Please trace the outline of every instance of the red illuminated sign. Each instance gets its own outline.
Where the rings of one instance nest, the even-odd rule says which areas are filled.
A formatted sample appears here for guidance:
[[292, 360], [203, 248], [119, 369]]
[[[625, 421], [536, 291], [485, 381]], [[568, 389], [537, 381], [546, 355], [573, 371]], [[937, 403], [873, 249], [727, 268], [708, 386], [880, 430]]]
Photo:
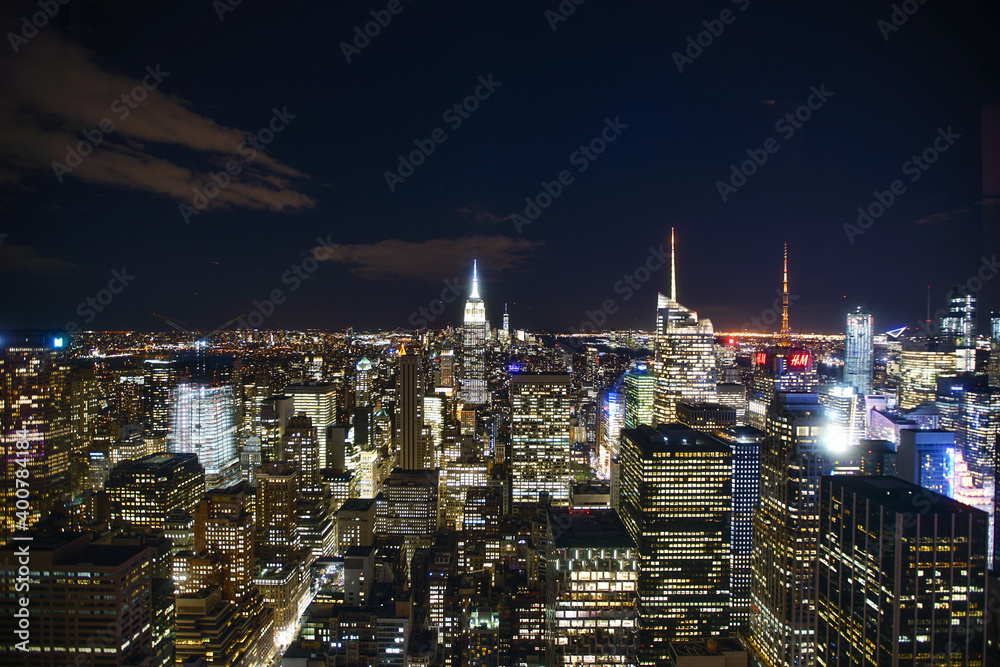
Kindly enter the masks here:
[[755, 361], [756, 365], [765, 365], [767, 361], [767, 352], [758, 352], [755, 357]]
[[809, 362], [809, 353], [796, 353], [790, 357], [790, 366], [800, 368], [804, 368], [808, 366]]

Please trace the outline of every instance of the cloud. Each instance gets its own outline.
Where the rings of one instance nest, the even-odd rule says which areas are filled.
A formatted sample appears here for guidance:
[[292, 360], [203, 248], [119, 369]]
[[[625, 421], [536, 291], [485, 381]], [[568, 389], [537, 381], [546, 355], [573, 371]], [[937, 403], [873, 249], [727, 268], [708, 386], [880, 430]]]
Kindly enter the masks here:
[[[345, 264], [353, 274], [368, 279], [417, 279], [432, 281], [450, 278], [471, 270], [472, 259], [477, 259], [482, 271], [493, 273], [513, 270], [524, 264], [544, 243], [537, 241], [496, 235], [463, 237], [455, 239], [436, 239], [420, 242], [411, 242], [392, 239], [372, 244], [343, 245], [326, 249], [326, 260]], [[315, 249], [322, 258], [321, 247]]]
[[[108, 72], [89, 51], [49, 30], [37, 36], [15, 56], [9, 56], [0, 61], [0, 79], [5, 93], [0, 98], [0, 154], [5, 155], [5, 164], [0, 170], [0, 184], [18, 183], [27, 172], [51, 168], [54, 161], [66, 164], [67, 146], [76, 147], [87, 133], [97, 147], [65, 178], [76, 178], [101, 185], [145, 191], [187, 202], [209, 181], [209, 171], [219, 172], [228, 160], [236, 160], [244, 170], [208, 204], [212, 207], [242, 207], [276, 210], [313, 208], [314, 201], [298, 189], [297, 183], [307, 176], [259, 150], [252, 161], [237, 149], [250, 132], [222, 125], [191, 110], [186, 100], [160, 91], [172, 85], [170, 67], [154, 63], [134, 77]], [[183, 166], [175, 162], [178, 149], [190, 153], [181, 159], [199, 166]], [[105, 136], [97, 129], [102, 121], [114, 124], [114, 131]], [[272, 108], [261, 108], [261, 128], [271, 120]], [[130, 105], [121, 99], [135, 89], [139, 94]], [[160, 85], [150, 74], [159, 71]], [[155, 88], [149, 91], [142, 84], [144, 80]]]
[[465, 206], [455, 212], [472, 217], [474, 222], [479, 223], [491, 223], [504, 222], [510, 220], [513, 214], [501, 217], [493, 213], [478, 206], [471, 207]]
[[61, 275], [71, 275], [77, 273], [80, 267], [74, 263], [59, 259], [42, 256], [33, 247], [3, 242], [0, 246], [0, 272], [7, 273]]
[[996, 199], [987, 198], [974, 203], [970, 206], [964, 207], [948, 212], [941, 212], [916, 220], [915, 224], [920, 225], [932, 224], [949, 221], [958, 216], [973, 213], [974, 208], [983, 206], [992, 202], [997, 201]]

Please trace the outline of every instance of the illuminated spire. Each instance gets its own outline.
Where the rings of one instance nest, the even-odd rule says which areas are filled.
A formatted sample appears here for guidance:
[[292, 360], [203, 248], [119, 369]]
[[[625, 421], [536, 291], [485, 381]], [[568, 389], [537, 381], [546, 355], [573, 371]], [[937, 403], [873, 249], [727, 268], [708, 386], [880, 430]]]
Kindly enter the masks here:
[[671, 231], [671, 300], [675, 302], [677, 297], [676, 286], [675, 259], [675, 248], [674, 229], [672, 226]]
[[788, 315], [789, 301], [788, 282], [787, 259], [787, 241], [784, 244], [784, 257], [783, 280], [783, 309], [781, 334], [786, 343], [789, 335], [789, 326]]
[[478, 287], [477, 264], [477, 260], [474, 259], [473, 277], [472, 286], [472, 290], [470, 295], [470, 299], [477, 299], [481, 298], [479, 294]]

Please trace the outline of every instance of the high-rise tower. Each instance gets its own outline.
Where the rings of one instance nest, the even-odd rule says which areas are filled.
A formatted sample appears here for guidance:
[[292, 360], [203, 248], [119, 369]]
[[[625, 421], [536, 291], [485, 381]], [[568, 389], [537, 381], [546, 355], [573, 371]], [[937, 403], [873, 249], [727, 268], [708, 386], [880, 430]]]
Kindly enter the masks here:
[[239, 473], [239, 457], [236, 447], [234, 403], [231, 385], [214, 386], [202, 382], [186, 381], [177, 385], [174, 390], [171, 414], [171, 427], [168, 437], [168, 450], [172, 453], [195, 453], [204, 468], [209, 488], [228, 486], [237, 480]]
[[413, 351], [403, 348], [400, 353], [396, 389], [396, 438], [398, 467], [410, 470], [420, 470], [430, 466], [422, 433], [423, 423], [423, 393], [420, 379], [421, 357]]
[[872, 333], [873, 327], [872, 316], [859, 306], [855, 311], [848, 314], [847, 321], [845, 351], [844, 383], [855, 388], [858, 394], [863, 395], [870, 394], [872, 390], [872, 381], [874, 354]]
[[484, 405], [489, 403], [489, 393], [487, 388], [485, 368], [485, 352], [488, 332], [484, 302], [479, 294], [477, 267], [474, 259], [473, 275], [471, 292], [465, 306], [462, 348], [462, 385], [461, 395], [464, 402], [470, 405]]
[[656, 387], [654, 403], [654, 423], [671, 423], [676, 421], [676, 402], [683, 400], [706, 401], [712, 402], [716, 401], [716, 381], [714, 351], [714, 331], [710, 319], [699, 320], [696, 312], [679, 304], [676, 299], [676, 274], [674, 256], [674, 235], [671, 231], [671, 294], [669, 298], [660, 292], [658, 296], [655, 338], [655, 365]]

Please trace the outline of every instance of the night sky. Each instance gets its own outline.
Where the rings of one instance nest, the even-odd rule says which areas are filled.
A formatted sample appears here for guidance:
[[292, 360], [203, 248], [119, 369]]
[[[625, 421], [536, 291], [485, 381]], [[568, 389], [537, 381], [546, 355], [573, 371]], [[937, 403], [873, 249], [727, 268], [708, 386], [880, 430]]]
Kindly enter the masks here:
[[[512, 327], [567, 330], [612, 299], [607, 327], [652, 329], [657, 290], [669, 291], [669, 267], [646, 273], [675, 226], [678, 246], [678, 300], [722, 330], [740, 328], [771, 306], [781, 279], [782, 241], [789, 244], [793, 330], [841, 332], [847, 309], [869, 305], [879, 332], [923, 319], [929, 284], [935, 309], [953, 283], [966, 283], [994, 251], [999, 121], [982, 129], [1000, 101], [997, 2], [911, 0], [895, 11], [891, 2], [613, 2], [609, 0], [506, 2], [404, 0], [353, 2], [148, 2], [51, 0], [60, 10], [36, 35], [22, 39], [23, 17], [40, 12], [37, 2], [4, 2], [0, 71], [0, 327], [166, 330], [153, 311], [186, 322], [191, 329], [212, 329], [282, 291], [263, 328], [386, 328], [459, 324], [465, 293], [429, 319], [418, 314], [455, 284], [466, 287], [473, 257], [479, 260], [482, 294], [494, 327], [508, 301]], [[869, 228], [851, 238], [844, 228], [898, 179], [904, 190]], [[723, 201], [718, 185], [753, 154], [768, 159]], [[559, 182], [562, 190], [530, 224], [518, 224], [530, 199]], [[949, 132], [946, 149], [926, 171], [903, 165]], [[435, 146], [406, 179], [386, 178], [418, 146]], [[88, 306], [123, 268], [126, 283], [98, 312]], [[982, 310], [1000, 307], [1000, 280], [987, 280], [979, 292]], [[209, 200], [192, 199], [228, 167], [237, 174]], [[66, 146], [90, 145], [97, 146], [70, 171]], [[355, 47], [356, 30], [375, 20], [389, 23]], [[601, 154], [577, 153], [603, 135]], [[797, 112], [810, 117], [795, 128], [783, 118]], [[625, 275], [649, 279], [625, 290]]]

